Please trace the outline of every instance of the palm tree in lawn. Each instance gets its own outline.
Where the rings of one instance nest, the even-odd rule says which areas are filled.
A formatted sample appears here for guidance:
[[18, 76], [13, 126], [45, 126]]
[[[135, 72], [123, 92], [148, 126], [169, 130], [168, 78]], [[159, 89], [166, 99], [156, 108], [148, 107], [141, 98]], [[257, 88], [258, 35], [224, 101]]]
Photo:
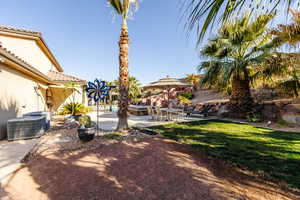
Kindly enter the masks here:
[[251, 96], [250, 87], [250, 82], [252, 79], [253, 69], [262, 65], [265, 60], [270, 54], [270, 46], [272, 43], [270, 35], [266, 34], [267, 28], [267, 24], [273, 19], [274, 15], [270, 14], [261, 15], [253, 21], [250, 20], [250, 15], [246, 13], [243, 17], [233, 21], [233, 22], [224, 24], [221, 28], [216, 38], [209, 41], [209, 42], [201, 51], [201, 53], [206, 60], [199, 65], [199, 73], [204, 73], [204, 76], [200, 83], [204, 86], [224, 86], [231, 85], [232, 90], [230, 100], [230, 109], [235, 113], [245, 114], [252, 110], [254, 102]]
[[127, 21], [129, 15], [132, 10], [138, 8], [138, 0], [108, 0], [108, 2], [114, 9], [116, 13], [122, 17], [122, 24], [119, 45], [120, 50], [119, 55], [119, 80], [120, 84], [119, 91], [120, 95], [119, 100], [119, 105], [118, 116], [119, 120], [118, 123], [117, 130], [121, 131], [125, 130], [129, 128], [128, 123], [128, 114], [129, 92], [129, 72], [128, 67], [129, 61], [128, 63], [129, 39]]
[[189, 31], [196, 30], [199, 36], [198, 43], [203, 39], [209, 27], [218, 24], [221, 20], [224, 24], [233, 14], [239, 14], [240, 10], [244, 11], [248, 9], [252, 15], [258, 12], [267, 14], [271, 13], [277, 9], [286, 7], [287, 8], [286, 12], [291, 7], [299, 6], [299, 1], [295, 0], [267, 0], [265, 1], [241, 0], [185, 0], [183, 2], [183, 15], [187, 20], [186, 27]]

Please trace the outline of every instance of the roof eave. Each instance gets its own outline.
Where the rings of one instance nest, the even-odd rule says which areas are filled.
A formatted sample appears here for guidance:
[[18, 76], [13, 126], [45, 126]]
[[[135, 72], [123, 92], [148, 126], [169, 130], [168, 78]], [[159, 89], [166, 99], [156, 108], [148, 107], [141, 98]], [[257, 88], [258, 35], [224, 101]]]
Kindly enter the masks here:
[[37, 32], [18, 31], [7, 29], [1, 30], [1, 26], [0, 28], [0, 35], [8, 36], [18, 38], [26, 39], [35, 40], [39, 46], [46, 55], [57, 69], [59, 72], [63, 72], [63, 69], [59, 63], [56, 59], [54, 55], [51, 51], [47, 44], [43, 38], [41, 33]]
[[41, 36], [37, 39], [39, 40], [36, 40], [38, 44], [41, 43], [40, 45], [42, 48], [42, 49], [44, 52], [48, 57], [54, 64], [57, 69], [59, 72], [63, 72], [64, 71], [60, 64], [59, 63], [50, 49], [44, 39]]
[[54, 79], [53, 84], [61, 85], [59, 84], [66, 84], [72, 82], [76, 83], [82, 86], [87, 84], [87, 82], [85, 81], [59, 81], [55, 80]]
[[27, 63], [21, 61], [16, 59], [11, 56], [6, 54], [1, 48], [0, 50], [0, 63], [3, 63], [12, 67], [18, 71], [22, 72], [27, 75], [36, 79], [40, 81], [49, 84], [53, 82], [46, 76], [40, 72], [34, 70], [29, 67]]

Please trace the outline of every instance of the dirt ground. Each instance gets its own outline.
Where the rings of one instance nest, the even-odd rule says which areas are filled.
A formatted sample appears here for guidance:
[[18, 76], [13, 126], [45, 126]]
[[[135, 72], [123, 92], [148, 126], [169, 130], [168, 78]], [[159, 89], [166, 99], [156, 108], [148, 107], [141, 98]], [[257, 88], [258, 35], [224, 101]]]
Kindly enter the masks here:
[[267, 199], [271, 200], [288, 199], [300, 199], [296, 192], [284, 191], [277, 186], [254, 176], [206, 156], [191, 148], [167, 139], [159, 138], [143, 138], [138, 141], [126, 141], [101, 145], [95, 149], [83, 151], [43, 153], [31, 159], [25, 166], [10, 177], [1, 186], [0, 199], [27, 200], [42, 200], [46, 199], [61, 200], [93, 199], [108, 200], [152, 200], [156, 199], [163, 200], [182, 200], [231, 199], [244, 200]]

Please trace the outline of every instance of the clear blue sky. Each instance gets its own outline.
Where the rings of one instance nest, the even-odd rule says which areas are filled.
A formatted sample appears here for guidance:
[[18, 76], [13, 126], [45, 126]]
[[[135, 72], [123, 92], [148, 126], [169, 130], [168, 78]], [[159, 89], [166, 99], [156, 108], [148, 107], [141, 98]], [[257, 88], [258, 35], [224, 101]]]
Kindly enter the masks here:
[[[97, 77], [106, 80], [113, 80], [117, 78], [118, 74], [118, 42], [120, 30], [120, 20], [112, 13], [112, 8], [108, 7], [106, 0], [10, 0], [1, 2], [0, 24], [24, 28], [41, 31], [49, 46], [67, 73], [81, 77], [87, 80], [93, 80]], [[196, 37], [187, 38], [186, 33], [183, 28], [183, 23], [179, 23], [180, 15], [180, 0], [143, 0], [140, 9], [129, 22], [129, 28], [131, 40], [130, 55], [130, 71], [131, 75], [135, 76], [144, 84], [154, 81], [167, 75], [174, 77], [182, 77], [189, 73], [196, 73], [196, 68], [200, 61], [197, 51], [195, 47]], [[283, 22], [285, 18], [283, 14], [276, 21], [272, 23], [273, 27], [278, 21]]]
[[[1, 2], [0, 24], [41, 31], [47, 43], [67, 73], [81, 77], [87, 80], [92, 80], [96, 77], [107, 80], [112, 80], [117, 78], [118, 74], [118, 43], [120, 28], [120, 20], [113, 15], [112, 8], [107, 6], [106, 0], [11, 0]], [[189, 73], [195, 73], [199, 58], [195, 48], [194, 39], [187, 39], [186, 34], [183, 29], [183, 24], [179, 24], [180, 10], [178, 0], [143, 0], [140, 9], [129, 22], [129, 28], [131, 41], [130, 54], [130, 71], [131, 75], [135, 76], [144, 84], [154, 81], [167, 75], [175, 77], [182, 77]]]

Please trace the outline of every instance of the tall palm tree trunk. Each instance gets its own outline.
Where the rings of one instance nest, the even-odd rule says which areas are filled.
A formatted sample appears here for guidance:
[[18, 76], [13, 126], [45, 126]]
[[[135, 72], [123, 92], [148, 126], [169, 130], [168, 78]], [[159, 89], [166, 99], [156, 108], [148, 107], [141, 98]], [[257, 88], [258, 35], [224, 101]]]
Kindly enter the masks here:
[[241, 115], [245, 114], [253, 109], [254, 102], [252, 96], [251, 97], [250, 85], [250, 81], [248, 75], [245, 75], [244, 79], [239, 76], [235, 75], [233, 78], [232, 83], [232, 93], [230, 99], [230, 105], [231, 111], [237, 115]]
[[119, 119], [117, 129], [118, 131], [122, 131], [127, 129], [129, 128], [128, 123], [128, 114], [129, 92], [129, 77], [128, 62], [129, 40], [128, 29], [127, 25], [126, 20], [124, 20], [122, 26], [122, 27], [119, 44], [120, 51], [119, 58], [119, 83], [120, 81], [119, 93], [120, 97], [119, 98], [119, 104], [118, 117]]

